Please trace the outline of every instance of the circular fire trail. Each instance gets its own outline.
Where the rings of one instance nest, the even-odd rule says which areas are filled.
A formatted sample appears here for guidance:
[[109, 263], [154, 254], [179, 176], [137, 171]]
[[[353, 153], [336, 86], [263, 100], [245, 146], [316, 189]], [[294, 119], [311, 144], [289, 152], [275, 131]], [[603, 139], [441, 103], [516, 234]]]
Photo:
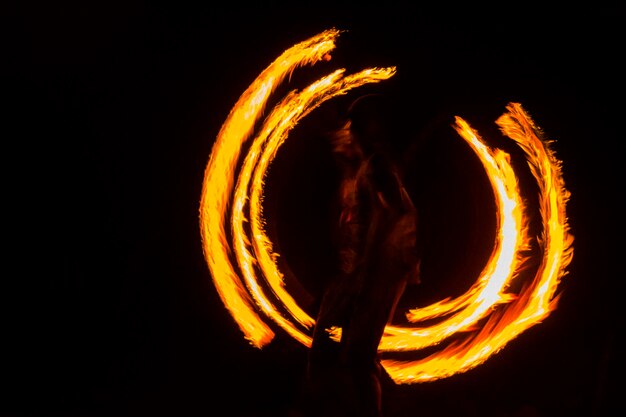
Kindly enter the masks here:
[[[521, 149], [539, 190], [539, 208], [542, 230], [540, 237], [530, 236], [528, 224], [529, 215], [522, 199], [515, 171], [506, 152], [488, 147], [478, 133], [462, 118], [456, 116], [454, 129], [480, 159], [492, 187], [495, 204], [496, 232], [491, 255], [474, 284], [458, 297], [444, 299], [427, 306], [406, 311], [407, 324], [387, 326], [379, 348], [382, 352], [417, 351], [436, 345], [440, 350], [415, 360], [393, 360], [383, 358], [382, 364], [395, 383], [415, 383], [444, 378], [476, 367], [503, 348], [521, 333], [545, 319], [556, 307], [559, 298], [557, 289], [573, 256], [573, 237], [570, 233], [565, 209], [569, 196], [562, 177], [561, 166], [539, 128], [519, 103], [509, 103], [505, 113], [495, 121], [502, 133]], [[341, 32], [332, 28], [286, 50], [261, 73], [236, 102], [218, 134], [206, 168], [200, 203], [200, 222], [203, 250], [216, 288], [224, 304], [249, 342], [260, 349], [271, 341], [275, 333], [265, 320], [270, 320], [303, 345], [310, 346], [313, 320], [289, 293], [276, 261], [278, 255], [264, 229], [262, 206], [266, 171], [291, 130], [308, 114], [327, 100], [366, 84], [384, 81], [395, 75], [395, 67], [371, 68], [349, 75], [339, 69], [300, 90], [293, 90], [280, 100], [262, 121], [261, 116], [273, 92], [297, 68], [328, 59]], [[529, 280], [521, 274], [526, 262], [525, 252], [536, 238], [540, 259]]]

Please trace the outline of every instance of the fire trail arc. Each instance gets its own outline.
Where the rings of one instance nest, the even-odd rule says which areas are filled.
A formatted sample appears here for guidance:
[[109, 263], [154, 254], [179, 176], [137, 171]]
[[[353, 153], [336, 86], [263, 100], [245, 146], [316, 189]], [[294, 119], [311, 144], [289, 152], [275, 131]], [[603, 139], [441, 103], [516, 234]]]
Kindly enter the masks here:
[[[521, 149], [538, 190], [538, 214], [542, 226], [540, 236], [531, 236], [528, 225], [530, 216], [518, 185], [518, 178], [507, 152], [489, 147], [477, 132], [461, 117], [455, 116], [454, 128], [479, 159], [489, 179], [495, 204], [496, 232], [490, 257], [475, 282], [459, 297], [442, 299], [427, 306], [411, 308], [405, 314], [407, 323], [388, 325], [379, 347], [380, 352], [417, 352], [428, 347], [435, 347], [434, 352], [413, 360], [382, 359], [382, 363], [391, 378], [398, 384], [420, 383], [448, 377], [479, 366], [523, 332], [541, 322], [556, 309], [560, 293], [558, 289], [573, 257], [573, 238], [569, 229], [566, 206], [570, 196], [562, 176], [562, 162], [557, 159], [542, 131], [520, 103], [509, 103], [496, 123], [503, 135]], [[300, 90], [292, 90], [279, 99], [266, 116], [266, 106], [279, 85], [296, 70], [328, 59], [342, 31], [330, 28], [288, 49], [266, 67], [244, 92], [232, 108], [216, 137], [204, 174], [199, 213], [203, 253], [219, 296], [246, 339], [255, 347], [261, 348], [272, 341], [277, 327], [305, 346], [310, 346], [314, 320], [289, 292], [277, 262], [278, 255], [264, 228], [263, 201], [266, 172], [289, 133], [302, 119], [326, 101], [366, 84], [383, 82], [395, 75], [396, 67], [368, 68], [354, 74], [338, 69]], [[530, 278], [520, 273], [527, 260], [524, 252], [532, 242], [537, 242], [539, 259]]]

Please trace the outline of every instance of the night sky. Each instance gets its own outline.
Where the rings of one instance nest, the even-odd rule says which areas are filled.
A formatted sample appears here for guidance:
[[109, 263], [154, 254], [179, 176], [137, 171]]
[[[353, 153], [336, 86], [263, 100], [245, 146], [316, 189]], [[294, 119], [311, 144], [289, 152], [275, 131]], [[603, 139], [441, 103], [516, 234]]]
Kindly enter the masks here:
[[[296, 6], [270, 2], [219, 9], [211, 3], [162, 6], [132, 1], [88, 5], [78, 2], [21, 3], [8, 11], [4, 68], [9, 109], [3, 136], [5, 231], [3, 294], [0, 416], [118, 417], [285, 416], [298, 404], [307, 350], [276, 327], [276, 339], [262, 350], [250, 346], [216, 294], [201, 248], [198, 212], [203, 177], [214, 139], [233, 104], [259, 73], [285, 49], [331, 27], [344, 30], [331, 61], [297, 71], [285, 88], [296, 88], [343, 65], [350, 73], [366, 67], [396, 65], [399, 71], [391, 81], [363, 88], [322, 106], [297, 127], [268, 172], [266, 213], [282, 259], [313, 297], [327, 273], [328, 248], [323, 221], [333, 170], [322, 138], [352, 99], [370, 91], [386, 95], [399, 144], [414, 153], [410, 184], [423, 209], [429, 239], [422, 286], [410, 292], [411, 302], [427, 302], [463, 291], [481, 269], [492, 238], [492, 208], [486, 183], [474, 158], [450, 126], [459, 115], [495, 144], [503, 143], [495, 122], [509, 102], [520, 102], [544, 132], [562, 165], [566, 188], [572, 193], [567, 208], [575, 256], [560, 287], [561, 297], [557, 310], [475, 370], [431, 383], [401, 386], [384, 385], [386, 416], [599, 417], [621, 415], [625, 408], [617, 389], [623, 364], [623, 311], [617, 284], [623, 275], [623, 204], [621, 120], [625, 15], [622, 4], [551, 7], [544, 5], [421, 7], [382, 2], [380, 6], [322, 3]], [[530, 205], [536, 192], [528, 185]]]

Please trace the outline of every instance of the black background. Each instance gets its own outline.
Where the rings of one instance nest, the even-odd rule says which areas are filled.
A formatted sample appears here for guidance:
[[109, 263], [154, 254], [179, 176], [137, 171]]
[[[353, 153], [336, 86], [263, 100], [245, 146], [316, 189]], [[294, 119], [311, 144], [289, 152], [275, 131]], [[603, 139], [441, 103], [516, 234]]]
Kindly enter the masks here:
[[[2, 338], [0, 413], [6, 416], [286, 416], [297, 401], [307, 350], [277, 329], [276, 340], [260, 351], [247, 343], [217, 295], [201, 250], [198, 213], [203, 176], [213, 140], [233, 104], [254, 78], [287, 47], [331, 27], [346, 30], [331, 61], [309, 71], [318, 76], [343, 64], [352, 71], [368, 66], [398, 65], [398, 75], [373, 91], [389, 91], [400, 131], [422, 151], [414, 186], [430, 204], [431, 241], [421, 297], [424, 302], [466, 286], [453, 279], [480, 268], [490, 219], [479, 171], [459, 140], [446, 138], [453, 116], [460, 115], [487, 137], [499, 137], [494, 122], [509, 102], [521, 102], [545, 133], [563, 164], [566, 187], [572, 193], [567, 210], [574, 239], [574, 258], [563, 281], [560, 305], [544, 322], [528, 330], [479, 368], [441, 381], [407, 386], [385, 385], [385, 405], [389, 416], [618, 416], [625, 410], [618, 389], [623, 347], [623, 327], [618, 282], [623, 274], [621, 154], [623, 135], [621, 108], [624, 7], [615, 4], [555, 7], [517, 3], [506, 6], [411, 6], [384, 2], [379, 5], [322, 2], [295, 6], [272, 2], [250, 5], [174, 4], [167, 6], [132, 1], [95, 4], [22, 2], [7, 13], [5, 63], [9, 110], [3, 138], [5, 229]], [[324, 270], [323, 234], [316, 225], [331, 170], [315, 140], [353, 95], [324, 106], [297, 130], [278, 157], [270, 173], [268, 210], [290, 267], [310, 287]]]

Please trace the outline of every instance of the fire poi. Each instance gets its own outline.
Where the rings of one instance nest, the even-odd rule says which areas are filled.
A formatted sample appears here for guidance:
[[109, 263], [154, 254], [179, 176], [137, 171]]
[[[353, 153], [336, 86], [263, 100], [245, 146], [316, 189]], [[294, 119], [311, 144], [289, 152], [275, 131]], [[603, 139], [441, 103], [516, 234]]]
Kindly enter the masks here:
[[[495, 122], [504, 136], [513, 141], [522, 151], [539, 191], [538, 201], [541, 230], [540, 236], [531, 235], [528, 225], [530, 215], [521, 194], [516, 173], [506, 152], [487, 146], [479, 134], [461, 117], [455, 117], [455, 130], [480, 160], [492, 188], [495, 205], [496, 231], [491, 254], [477, 280], [461, 295], [455, 298], [446, 298], [427, 306], [413, 308], [406, 312], [407, 324], [387, 326], [379, 347], [381, 352], [418, 351], [431, 346], [440, 349], [414, 360], [395, 360], [383, 358], [382, 363], [390, 377], [398, 384], [424, 382], [448, 377], [474, 368], [502, 349], [520, 334], [543, 320], [555, 310], [559, 297], [558, 288], [573, 257], [573, 236], [569, 233], [566, 211], [569, 194], [562, 177], [562, 167], [540, 129], [520, 103], [509, 103], [504, 112]], [[234, 105], [217, 136], [206, 167], [200, 203], [200, 223], [203, 251], [215, 286], [221, 299], [245, 337], [253, 346], [261, 348], [271, 342], [275, 334], [269, 320], [303, 345], [310, 346], [314, 320], [297, 302], [289, 292], [277, 263], [277, 254], [264, 228], [263, 206], [264, 184], [269, 166], [292, 129], [308, 114], [328, 100], [365, 84], [378, 83], [393, 77], [396, 67], [368, 68], [354, 74], [338, 69], [300, 90], [293, 90], [281, 98], [262, 121], [266, 105], [278, 86], [295, 70], [328, 59], [341, 31], [332, 28], [286, 50], [257, 77]], [[530, 279], [520, 273], [527, 260], [525, 250], [533, 241], [538, 245], [540, 258]], [[340, 337], [340, 329], [332, 329], [336, 338]]]

